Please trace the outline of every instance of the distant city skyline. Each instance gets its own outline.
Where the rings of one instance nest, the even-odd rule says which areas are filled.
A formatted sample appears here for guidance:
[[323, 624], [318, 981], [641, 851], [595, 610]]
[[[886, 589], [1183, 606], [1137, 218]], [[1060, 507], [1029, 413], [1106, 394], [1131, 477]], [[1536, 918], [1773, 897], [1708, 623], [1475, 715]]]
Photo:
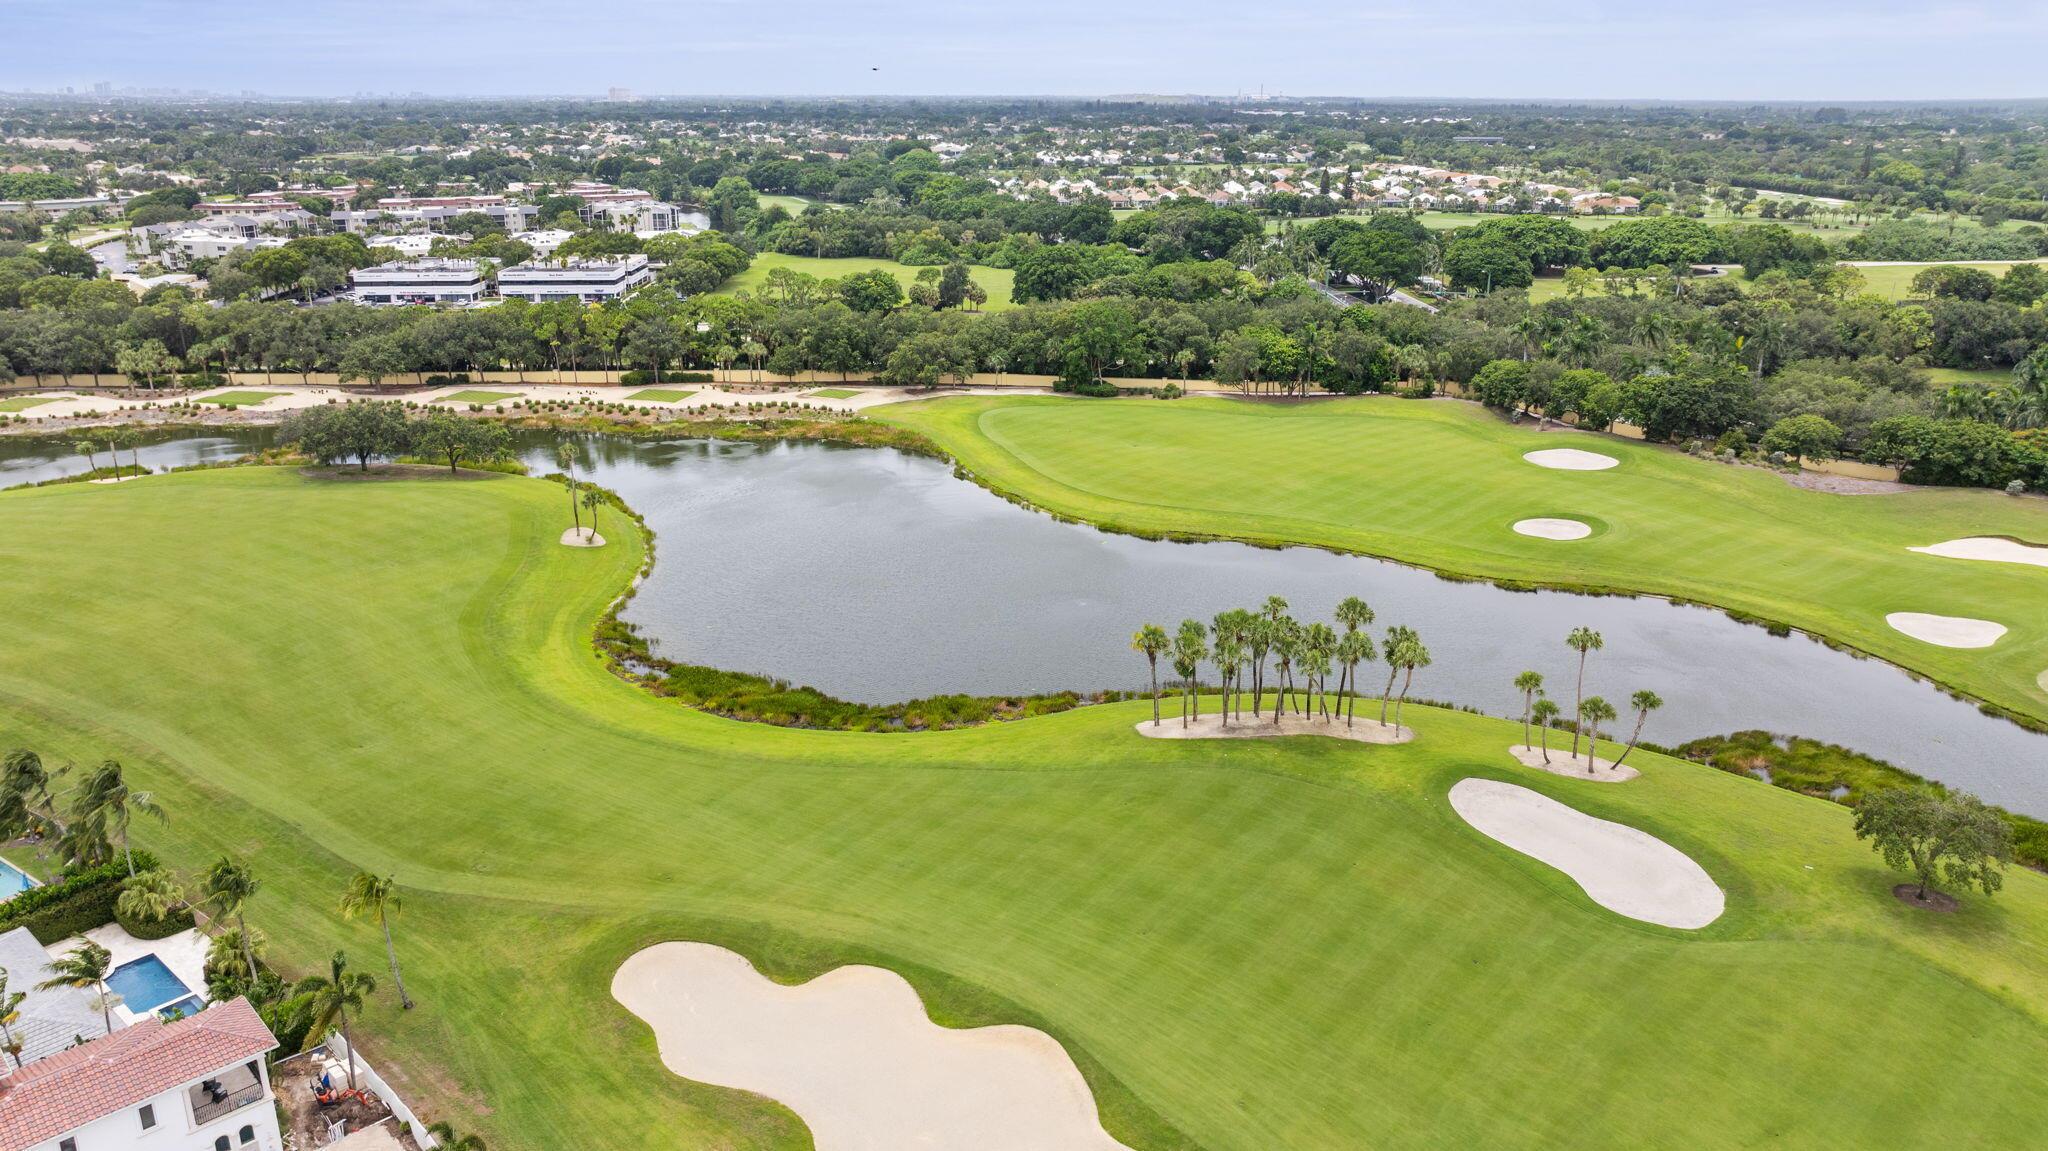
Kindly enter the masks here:
[[1481, 0], [1457, 8], [1400, 0], [1349, 11], [1288, 0], [1249, 5], [1190, 0], [1169, 11], [1054, 0], [1005, 7], [888, 0], [857, 5], [786, 0], [771, 7], [716, 0], [686, 6], [611, 3], [597, 19], [531, 0], [363, 0], [344, 6], [257, 10], [205, 0], [7, 0], [11, 53], [0, 87], [16, 91], [152, 89], [315, 97], [545, 95], [675, 95], [990, 96], [1227, 95], [1259, 89], [1294, 96], [1650, 101], [1865, 101], [2048, 98], [2038, 61], [2048, 57], [2048, 0], [1997, 3], [1811, 2], [1799, 5], [1742, 0], [1667, 13], [1640, 4], [1590, 0], [1565, 9]]

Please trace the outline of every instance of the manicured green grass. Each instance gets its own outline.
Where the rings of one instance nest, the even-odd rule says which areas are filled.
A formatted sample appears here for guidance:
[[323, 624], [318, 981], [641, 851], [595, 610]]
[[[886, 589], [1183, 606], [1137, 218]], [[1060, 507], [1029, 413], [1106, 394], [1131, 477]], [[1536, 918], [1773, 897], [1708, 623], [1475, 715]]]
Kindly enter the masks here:
[[[758, 198], [760, 208], [764, 210], [774, 206], [782, 206], [793, 216], [801, 216], [809, 207], [818, 202], [802, 196], [779, 194], [761, 194]], [[825, 207], [836, 208], [840, 205], [827, 203]]]
[[275, 397], [287, 394], [283, 392], [250, 390], [232, 390], [196, 398], [194, 402], [206, 404], [244, 406], [253, 406]]
[[847, 399], [856, 397], [862, 394], [861, 389], [839, 388], [827, 388], [813, 391], [808, 393], [811, 397], [830, 399]]
[[440, 398], [434, 402], [443, 403], [490, 405], [520, 398], [520, 393], [482, 390], [463, 390]]
[[1938, 388], [1958, 384], [2000, 387], [2008, 385], [2012, 382], [2012, 371], [2007, 369], [1966, 369], [1930, 368], [1925, 370], [1932, 381]]
[[[686, 1083], [661, 1068], [651, 1034], [607, 995], [616, 964], [645, 942], [681, 936], [734, 945], [785, 979], [857, 959], [905, 971], [950, 1025], [1016, 1020], [1050, 1028], [1090, 1076], [1111, 1130], [1136, 1148], [1895, 1147], [2033, 1147], [2048, 1079], [2048, 877], [2016, 873], [2001, 896], [1940, 917], [1905, 909], [1840, 807], [1640, 752], [1641, 781], [1599, 787], [1519, 768], [1504, 755], [1514, 724], [1410, 708], [1417, 742], [1387, 749], [1322, 739], [1217, 744], [1139, 739], [1142, 701], [989, 728], [922, 735], [827, 734], [746, 725], [696, 714], [615, 679], [589, 652], [594, 619], [640, 565], [643, 538], [613, 516], [604, 550], [563, 549], [560, 488], [521, 478], [333, 483], [274, 468], [162, 475], [150, 484], [0, 491], [0, 731], [59, 763], [118, 756], [171, 814], [136, 835], [188, 876], [226, 850], [248, 856], [264, 885], [251, 910], [285, 967], [311, 972], [338, 946], [384, 983], [356, 1032], [414, 1105], [508, 1150], [808, 1147], [791, 1115], [755, 1097]], [[1056, 431], [1109, 487], [1191, 445], [1149, 492], [1197, 506], [1222, 482], [1288, 507], [1297, 533], [1424, 504], [1452, 537], [1491, 513], [1507, 478], [1460, 478], [1494, 437], [1480, 421], [1402, 407], [1426, 443], [1404, 449], [1353, 415], [1192, 402], [935, 409], [1032, 446]], [[1449, 786], [1470, 774], [1507, 778], [1663, 837], [1699, 860], [1729, 893], [1728, 914], [1699, 934], [1652, 928], [1605, 912], [1563, 876], [1473, 833], [1447, 807]], [[374, 926], [337, 917], [338, 893], [358, 868], [396, 876], [406, 900], [396, 936], [417, 1010], [396, 1010]], [[1348, 458], [1419, 454], [1395, 494], [1360, 503]], [[1620, 482], [1675, 484], [1662, 464], [1630, 451]], [[1686, 474], [1698, 505], [1743, 490]], [[1535, 501], [1584, 492], [1528, 477]], [[1172, 411], [1167, 423], [1126, 423], [1125, 408]], [[1193, 466], [1203, 458], [1258, 460], [1242, 470]], [[1320, 513], [1294, 499], [1321, 486]]]
[[0, 400], [0, 413], [18, 413], [49, 403], [76, 398], [68, 395], [25, 395]]
[[[749, 268], [726, 282], [718, 291], [725, 293], [746, 289], [761, 290], [764, 286], [768, 272], [774, 268], [783, 267], [824, 279], [837, 279], [853, 274], [878, 269], [886, 270], [896, 277], [907, 289], [921, 269], [888, 260], [869, 258], [819, 258], [771, 253], [763, 253], [755, 257]], [[987, 292], [989, 299], [983, 311], [1005, 310], [1012, 307], [1013, 270], [970, 265], [970, 277]]]
[[641, 390], [626, 398], [626, 402], [654, 402], [673, 403], [683, 401], [696, 394], [695, 390], [684, 390], [661, 388], [650, 388]]
[[[1703, 601], [1784, 622], [1848, 643], [2014, 710], [2048, 722], [2048, 694], [2035, 680], [2048, 665], [2048, 585], [2037, 567], [1921, 556], [1907, 548], [1972, 535], [2001, 535], [2048, 544], [2048, 505], [1981, 490], [1940, 489], [1877, 497], [1847, 497], [1800, 490], [1770, 471], [1708, 463], [1635, 441], [1515, 427], [1474, 404], [1371, 397], [1294, 406], [1207, 398], [1166, 403], [1021, 397], [958, 397], [879, 409], [876, 418], [914, 428], [941, 442], [972, 472], [1051, 511], [1119, 528], [1320, 544], [1481, 576], [1656, 593]], [[1959, 652], [1894, 633], [1883, 617], [1902, 610], [1996, 620], [2011, 630], [1989, 650]], [[1525, 516], [1585, 513], [1611, 530], [1566, 550], [1518, 536], [1508, 526]], [[1592, 449], [1620, 459], [1616, 470], [1573, 473], [1538, 468], [1520, 458], [1528, 450], [1562, 445]]]
[[1857, 269], [1865, 279], [1865, 290], [1895, 301], [1909, 298], [1912, 294], [1911, 282], [1917, 274], [1929, 267], [1948, 266], [1977, 268], [2002, 278], [2016, 262], [1988, 262], [1967, 262], [1888, 264], [1876, 266], [1864, 266]]

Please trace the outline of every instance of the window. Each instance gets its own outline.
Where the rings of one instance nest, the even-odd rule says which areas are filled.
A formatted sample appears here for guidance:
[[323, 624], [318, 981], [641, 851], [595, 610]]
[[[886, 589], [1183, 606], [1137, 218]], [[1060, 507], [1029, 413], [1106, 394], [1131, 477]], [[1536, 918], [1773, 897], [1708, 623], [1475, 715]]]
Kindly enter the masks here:
[[215, 1140], [214, 1147], [215, 1151], [230, 1151], [231, 1144], [229, 1139], [226, 1135], [222, 1135]]
[[254, 1129], [252, 1125], [245, 1125], [240, 1130], [238, 1137], [240, 1144], [249, 1144], [254, 1142], [256, 1137]]
[[59, 1144], [59, 1151], [77, 1151], [77, 1147], [76, 1140], [72, 1138], [63, 1138]]
[[156, 1118], [154, 1112], [153, 1105], [146, 1104], [141, 1106], [138, 1113], [142, 1130], [146, 1131], [153, 1128], [156, 1124]]

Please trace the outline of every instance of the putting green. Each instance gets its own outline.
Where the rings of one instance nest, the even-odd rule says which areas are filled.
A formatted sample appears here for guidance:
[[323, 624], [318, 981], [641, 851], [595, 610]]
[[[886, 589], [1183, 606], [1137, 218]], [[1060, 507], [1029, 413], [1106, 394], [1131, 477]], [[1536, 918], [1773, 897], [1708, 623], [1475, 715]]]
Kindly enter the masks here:
[[0, 413], [19, 413], [41, 405], [76, 398], [69, 395], [27, 395], [0, 399]]
[[[1963, 564], [1905, 550], [1965, 534], [2048, 540], [2048, 505], [1981, 490], [1931, 489], [1894, 495], [1846, 497], [1795, 488], [1771, 471], [1714, 464], [1636, 441], [1517, 428], [1474, 404], [1370, 397], [1289, 406], [1228, 399], [1089, 401], [1055, 397], [987, 396], [924, 401], [872, 410], [871, 417], [923, 431], [990, 484], [1052, 511], [1117, 529], [1325, 545], [1482, 577], [1659, 594], [1700, 601], [1803, 628], [1886, 658], [2036, 721], [2048, 722], [2034, 679], [2048, 660], [2048, 585], [2041, 570], [2006, 564]], [[1885, 616], [1903, 610], [1997, 620], [2011, 629], [1994, 650], [1954, 651], [1917, 643], [1886, 626]], [[1519, 519], [1555, 514], [1558, 508], [1608, 529], [1568, 549], [1500, 530]], [[1530, 466], [1524, 453], [1564, 448], [1594, 451], [1621, 461], [1608, 471], [1576, 472]]]
[[197, 403], [217, 405], [250, 406], [259, 405], [269, 399], [288, 394], [283, 392], [251, 390], [232, 390], [195, 398]]
[[432, 402], [441, 403], [491, 405], [521, 398], [521, 393], [483, 390], [463, 390], [442, 397]]
[[683, 401], [696, 394], [695, 390], [682, 390], [662, 388], [646, 388], [626, 397], [626, 402], [654, 402], [673, 403]]
[[[1315, 738], [1233, 742], [1146, 740], [1131, 729], [1150, 709], [1140, 701], [982, 729], [915, 735], [812, 733], [712, 719], [618, 681], [590, 654], [592, 623], [639, 568], [646, 542], [622, 516], [606, 520], [611, 547], [564, 549], [560, 488], [523, 477], [324, 482], [285, 468], [163, 474], [149, 484], [0, 491], [0, 746], [32, 745], [57, 762], [119, 757], [172, 817], [136, 835], [189, 876], [225, 850], [247, 855], [264, 886], [251, 911], [289, 970], [314, 971], [337, 946], [384, 984], [356, 1032], [417, 1108], [484, 1135], [496, 1151], [808, 1146], [791, 1114], [756, 1097], [689, 1084], [661, 1067], [651, 1032], [608, 995], [619, 964], [648, 943], [678, 937], [733, 947], [785, 980], [868, 961], [912, 979], [941, 1023], [1030, 1023], [1059, 1038], [1089, 1078], [1110, 1132], [1137, 1149], [1744, 1146], [1839, 1148], [1938, 1145], [1967, 1130], [1973, 1147], [2035, 1146], [2048, 1070], [2048, 877], [2016, 873], [1996, 901], [1972, 896], [1950, 917], [1914, 912], [1888, 895], [1896, 877], [1852, 839], [1844, 809], [1640, 751], [1641, 778], [1621, 787], [1584, 784], [1509, 763], [1519, 724], [1410, 706], [1415, 742], [1386, 747]], [[1602, 909], [1567, 876], [1475, 833], [1448, 806], [1448, 789], [1466, 776], [1505, 779], [1659, 838], [1698, 862], [1727, 894], [1726, 914], [1698, 933], [1653, 928]], [[406, 902], [394, 929], [417, 1010], [396, 1009], [374, 926], [335, 914], [345, 879], [359, 868], [396, 876]]]

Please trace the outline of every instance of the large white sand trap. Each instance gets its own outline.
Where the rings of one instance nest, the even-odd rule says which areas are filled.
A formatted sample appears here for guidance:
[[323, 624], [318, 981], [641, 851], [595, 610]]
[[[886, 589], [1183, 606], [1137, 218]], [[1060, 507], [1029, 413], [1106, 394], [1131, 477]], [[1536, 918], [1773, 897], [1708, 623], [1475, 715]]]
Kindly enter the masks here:
[[1514, 745], [1508, 751], [1524, 766], [1564, 776], [1597, 782], [1618, 783], [1638, 778], [1640, 773], [1634, 768], [1624, 764], [1617, 768], [1613, 761], [1593, 757], [1588, 749], [1578, 756], [1571, 755], [1569, 741], [1565, 740], [1561, 746], [1554, 745], [1549, 749], [1547, 763], [1542, 746]]
[[1567, 541], [1581, 539], [1591, 535], [1591, 526], [1579, 521], [1559, 518], [1533, 518], [1517, 521], [1512, 527], [1517, 534], [1548, 540]]
[[1990, 647], [2009, 630], [2003, 625], [1987, 620], [1909, 612], [1887, 614], [1886, 622], [1894, 629], [1912, 638], [1943, 647], [1969, 649]]
[[809, 1127], [818, 1151], [963, 1151], [1128, 1150], [1102, 1130], [1091, 1091], [1064, 1048], [1040, 1030], [1012, 1024], [957, 1031], [932, 1024], [912, 986], [894, 973], [870, 966], [843, 966], [797, 987], [780, 986], [759, 974], [743, 956], [703, 943], [667, 941], [628, 957], [612, 980], [613, 997], [654, 1029], [663, 1064], [686, 1079], [755, 1092], [788, 1105]]
[[1725, 909], [1724, 893], [1695, 861], [1666, 843], [1635, 828], [1595, 818], [1526, 788], [1494, 780], [1466, 778], [1454, 785], [1449, 794], [1451, 805], [1463, 819], [1483, 834], [1567, 874], [1598, 904], [1628, 917], [1675, 928], [1696, 929], [1715, 921]]
[[1922, 547], [1911, 547], [1911, 551], [1940, 557], [2023, 564], [2048, 568], [2048, 547], [2027, 544], [2001, 537], [1966, 537]]
[[1376, 744], [1406, 743], [1414, 738], [1413, 729], [1380, 723], [1376, 718], [1377, 706], [1375, 702], [1374, 717], [1356, 716], [1348, 729], [1341, 717], [1325, 720], [1288, 714], [1276, 725], [1269, 715], [1256, 718], [1248, 714], [1241, 719], [1233, 717], [1227, 729], [1218, 714], [1206, 714], [1183, 727], [1178, 714], [1166, 713], [1156, 728], [1149, 717], [1136, 725], [1137, 732], [1149, 738], [1170, 739], [1245, 739], [1308, 735], [1317, 735]]
[[1540, 467], [1563, 470], [1586, 471], [1602, 470], [1618, 466], [1619, 459], [1602, 454], [1573, 448], [1538, 449], [1524, 454], [1523, 459]]

